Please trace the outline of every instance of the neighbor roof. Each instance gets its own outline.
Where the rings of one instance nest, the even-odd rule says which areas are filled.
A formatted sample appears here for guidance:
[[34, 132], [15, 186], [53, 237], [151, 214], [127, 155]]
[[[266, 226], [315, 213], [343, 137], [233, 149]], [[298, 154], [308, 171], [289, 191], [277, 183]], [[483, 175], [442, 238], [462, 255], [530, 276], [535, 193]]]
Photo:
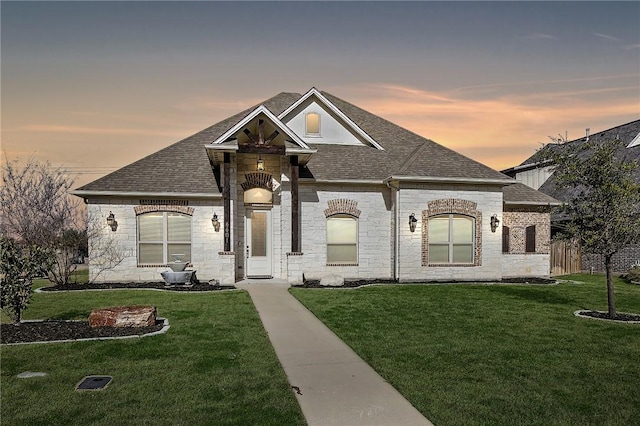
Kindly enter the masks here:
[[[316, 144], [312, 147], [317, 150], [305, 167], [301, 167], [300, 177], [321, 180], [372, 180], [381, 182], [391, 177], [417, 177], [456, 181], [464, 180], [510, 184], [514, 181], [507, 176], [467, 157], [390, 122], [328, 93], [320, 93], [385, 150], [366, 145], [359, 146], [343, 145]], [[212, 126], [84, 186], [74, 192], [78, 195], [105, 193], [140, 193], [192, 195], [196, 194], [218, 196], [220, 192], [204, 146], [210, 144], [262, 105], [276, 117], [300, 99], [302, 95], [293, 93], [281, 93], [255, 106], [243, 111]]]
[[[633, 145], [630, 143], [636, 139], [640, 133], [640, 119], [632, 122], [618, 126], [593, 134], [589, 136], [589, 141], [597, 141], [614, 140], [618, 142], [616, 156], [623, 161], [632, 161], [640, 163], [640, 145]], [[546, 166], [551, 165], [549, 161], [541, 161], [545, 150], [551, 149], [555, 150], [570, 147], [577, 147], [584, 144], [587, 140], [586, 135], [584, 137], [561, 144], [549, 144], [526, 160], [519, 166], [503, 171], [506, 173], [516, 173], [520, 170], [532, 169], [541, 166]], [[566, 188], [560, 189], [556, 188], [554, 175], [552, 174], [538, 190], [559, 200], [565, 201], [571, 198], [580, 189], [576, 188]], [[636, 171], [636, 181], [640, 183], [640, 167]], [[581, 155], [590, 155], [587, 152]]]

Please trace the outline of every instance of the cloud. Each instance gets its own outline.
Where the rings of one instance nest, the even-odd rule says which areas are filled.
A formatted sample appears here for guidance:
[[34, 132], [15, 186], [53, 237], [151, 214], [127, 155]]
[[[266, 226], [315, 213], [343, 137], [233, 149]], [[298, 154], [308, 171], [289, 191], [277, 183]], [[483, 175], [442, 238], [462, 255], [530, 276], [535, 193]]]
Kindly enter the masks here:
[[[547, 135], [568, 132], [570, 140], [580, 137], [587, 126], [595, 131], [602, 130], [639, 118], [640, 113], [637, 103], [637, 86], [617, 85], [612, 87], [594, 88], [587, 84], [571, 89], [560, 90], [554, 85], [532, 93], [498, 95], [485, 99], [466, 99], [454, 91], [438, 92], [418, 89], [414, 87], [382, 84], [360, 86], [360, 99], [356, 103], [362, 107], [418, 134], [458, 151], [494, 168], [503, 169], [517, 164], [534, 153], [541, 143], [548, 142]], [[593, 102], [593, 94], [613, 93], [611, 97], [599, 96], [597, 106]]]
[[110, 128], [88, 127], [77, 126], [57, 125], [43, 125], [36, 124], [19, 127], [18, 131], [57, 133], [78, 134], [122, 135], [138, 136], [142, 135], [147, 136], [168, 136], [173, 137], [180, 136], [180, 132], [172, 132], [146, 128]]
[[622, 40], [616, 37], [610, 35], [599, 33], [594, 33], [592, 34], [596, 36], [607, 40], [618, 42], [622, 42]]
[[524, 36], [525, 39], [530, 40], [538, 40], [553, 39], [557, 39], [557, 37], [553, 35], [542, 33], [534, 33]]
[[624, 49], [629, 50], [636, 49], [640, 49], [640, 44], [637, 44], [633, 45], [628, 45], [624, 46]]

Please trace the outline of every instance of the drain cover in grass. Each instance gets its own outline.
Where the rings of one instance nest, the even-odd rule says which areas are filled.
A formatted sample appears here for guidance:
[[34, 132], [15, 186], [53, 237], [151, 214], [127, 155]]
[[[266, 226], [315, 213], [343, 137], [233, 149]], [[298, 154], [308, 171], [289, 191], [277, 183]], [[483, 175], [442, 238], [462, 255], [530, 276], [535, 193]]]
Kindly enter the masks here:
[[106, 388], [112, 380], [112, 376], [87, 376], [80, 381], [76, 387], [76, 390], [102, 390]]

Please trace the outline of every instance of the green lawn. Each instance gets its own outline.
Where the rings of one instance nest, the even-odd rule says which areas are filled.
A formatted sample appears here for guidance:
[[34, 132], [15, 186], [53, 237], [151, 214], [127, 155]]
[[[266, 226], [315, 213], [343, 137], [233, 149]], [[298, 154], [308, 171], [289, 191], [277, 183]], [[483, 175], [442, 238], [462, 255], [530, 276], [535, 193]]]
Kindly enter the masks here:
[[[167, 334], [137, 339], [14, 346], [1, 348], [1, 401], [3, 425], [48, 425], [71, 424], [113, 425], [138, 424], [199, 424], [274, 425], [305, 424], [301, 412], [248, 294], [242, 291], [200, 294], [168, 293], [150, 291], [131, 290], [121, 291], [35, 294], [31, 305], [25, 312], [25, 319], [86, 319], [91, 309], [122, 305], [149, 304], [157, 306], [159, 316], [169, 318], [171, 327]], [[77, 393], [74, 386], [85, 376], [94, 374], [112, 375], [114, 380], [105, 391]], [[25, 371], [40, 371], [48, 373], [44, 378], [18, 379], [15, 375]]]
[[[409, 285], [368, 287], [355, 290], [291, 289], [292, 293], [422, 412], [437, 425], [594, 424], [640, 424], [640, 403], [638, 397], [640, 384], [640, 325], [616, 324], [573, 317], [573, 311], [580, 309], [606, 310], [606, 290], [603, 276], [580, 275], [569, 277], [584, 282], [553, 285]], [[619, 311], [640, 312], [640, 287], [617, 281], [616, 286]]]

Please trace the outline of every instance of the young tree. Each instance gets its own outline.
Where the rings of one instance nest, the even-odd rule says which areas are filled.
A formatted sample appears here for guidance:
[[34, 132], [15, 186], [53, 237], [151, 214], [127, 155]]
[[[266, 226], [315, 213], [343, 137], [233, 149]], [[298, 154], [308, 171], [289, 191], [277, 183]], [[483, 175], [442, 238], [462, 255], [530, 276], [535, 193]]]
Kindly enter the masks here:
[[23, 166], [19, 165], [18, 160], [10, 161], [5, 157], [5, 162], [2, 172], [2, 185], [0, 189], [0, 235], [18, 240], [27, 247], [36, 246], [53, 253], [55, 260], [49, 272], [50, 281], [60, 284], [68, 282], [70, 274], [78, 267], [72, 262], [77, 256], [81, 239], [69, 238], [69, 233], [85, 228], [78, 213], [79, 202], [68, 193], [75, 181], [63, 168], [55, 168], [47, 162], [40, 162], [30, 158]]
[[553, 161], [555, 185], [558, 190], [566, 190], [570, 195], [560, 209], [567, 219], [562, 237], [567, 239], [578, 238], [585, 253], [601, 254], [605, 262], [608, 303], [608, 316], [615, 319], [616, 313], [614, 287], [612, 277], [612, 258], [622, 247], [640, 242], [640, 185], [636, 177], [639, 166], [636, 162], [622, 159], [615, 154], [619, 147], [619, 141], [600, 141], [596, 139], [573, 146], [565, 145], [560, 147], [548, 146], [542, 151], [542, 156]]
[[52, 258], [48, 251], [36, 246], [22, 247], [13, 240], [0, 237], [0, 273], [2, 277], [0, 281], [0, 308], [13, 320], [14, 324], [20, 323], [22, 313], [28, 306], [31, 299], [33, 278], [44, 275], [49, 267], [49, 263]]

